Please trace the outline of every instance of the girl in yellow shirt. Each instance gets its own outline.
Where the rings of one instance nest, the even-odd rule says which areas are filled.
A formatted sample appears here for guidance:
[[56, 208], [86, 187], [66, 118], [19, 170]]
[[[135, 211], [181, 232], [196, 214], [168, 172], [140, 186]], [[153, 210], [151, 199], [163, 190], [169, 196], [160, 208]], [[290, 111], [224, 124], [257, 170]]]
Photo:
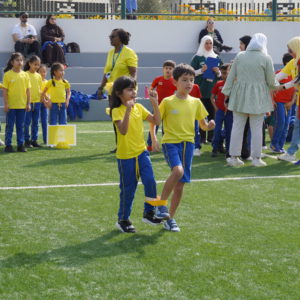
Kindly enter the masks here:
[[42, 94], [42, 99], [44, 99], [46, 94], [49, 94], [50, 100], [50, 125], [56, 125], [58, 121], [58, 123], [62, 125], [67, 124], [67, 107], [68, 107], [71, 94], [70, 91], [70, 85], [68, 81], [64, 79], [64, 66], [60, 63], [53, 63], [51, 69], [51, 79], [47, 81], [46, 85]]
[[[42, 147], [37, 143], [38, 137], [38, 130], [40, 110], [41, 102], [40, 103], [42, 88], [42, 80], [41, 75], [37, 72], [40, 66], [41, 62], [38, 56], [33, 55], [26, 63], [24, 67], [24, 71], [28, 73], [30, 79], [31, 87], [30, 91], [31, 97], [31, 109], [25, 113], [24, 137], [25, 139], [25, 147], [29, 148], [36, 147]], [[29, 128], [31, 124], [31, 135], [29, 132]]]
[[28, 74], [22, 70], [23, 64], [23, 57], [21, 53], [15, 52], [11, 56], [4, 71], [3, 84], [4, 110], [6, 113], [5, 147], [4, 152], [15, 152], [12, 146], [12, 139], [13, 129], [16, 122], [17, 142], [17, 152], [26, 152], [24, 144], [24, 127], [25, 111], [30, 111], [30, 80]]
[[[41, 99], [40, 114], [40, 118], [42, 127], [42, 131], [43, 139], [44, 144], [47, 144], [47, 135], [48, 115], [48, 104], [51, 102], [47, 101], [50, 99], [46, 95], [44, 99]], [[47, 75], [47, 66], [44, 64], [42, 64], [39, 69], [38, 71], [42, 78], [42, 91], [43, 91], [46, 85], [47, 81], [46, 77]]]
[[[154, 208], [151, 204], [157, 200], [156, 185], [150, 158], [149, 153], [146, 149], [144, 135], [143, 120], [146, 120], [156, 125], [160, 124], [160, 115], [158, 107], [157, 93], [154, 91], [150, 93], [150, 100], [154, 111], [153, 115], [145, 108], [140, 104], [136, 103], [135, 99], [136, 95], [136, 82], [132, 77], [122, 76], [114, 82], [111, 98], [110, 111], [117, 135], [117, 151], [116, 153], [120, 178], [120, 203], [118, 215], [118, 221], [116, 224], [117, 228], [126, 233], [134, 233], [136, 230], [129, 219], [131, 212], [134, 197], [138, 182], [139, 175], [140, 175], [144, 186], [146, 200], [144, 207], [143, 222], [153, 225], [161, 224], [161, 220], [154, 217]], [[158, 144], [153, 141], [153, 145]]]

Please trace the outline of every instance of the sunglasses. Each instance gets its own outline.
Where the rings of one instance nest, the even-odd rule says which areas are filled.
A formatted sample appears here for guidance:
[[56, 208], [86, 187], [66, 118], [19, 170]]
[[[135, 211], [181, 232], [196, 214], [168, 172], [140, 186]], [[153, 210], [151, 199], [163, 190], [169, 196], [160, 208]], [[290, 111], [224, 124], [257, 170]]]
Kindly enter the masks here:
[[23, 19], [27, 19], [29, 17], [25, 15], [20, 17]]
[[210, 21], [209, 21], [206, 23], [211, 25], [215, 23], [211, 21]]
[[52, 17], [50, 19], [54, 21], [57, 19]]

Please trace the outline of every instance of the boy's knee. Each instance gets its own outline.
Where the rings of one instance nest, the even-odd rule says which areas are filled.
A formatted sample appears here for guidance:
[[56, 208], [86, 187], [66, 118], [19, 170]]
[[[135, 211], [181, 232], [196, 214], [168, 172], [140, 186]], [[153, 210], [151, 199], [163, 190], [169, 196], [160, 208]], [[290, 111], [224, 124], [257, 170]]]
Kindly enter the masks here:
[[172, 170], [172, 172], [175, 177], [179, 179], [183, 177], [182, 176], [184, 175], [184, 170], [182, 166], [175, 166]]

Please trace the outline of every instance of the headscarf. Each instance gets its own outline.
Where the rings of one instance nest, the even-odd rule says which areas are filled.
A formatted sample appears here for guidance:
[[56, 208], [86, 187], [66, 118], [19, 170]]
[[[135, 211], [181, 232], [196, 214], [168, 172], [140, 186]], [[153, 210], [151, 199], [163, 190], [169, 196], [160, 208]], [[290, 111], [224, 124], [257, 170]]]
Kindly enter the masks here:
[[288, 43], [289, 44], [287, 44], [290, 49], [296, 54], [295, 61], [295, 66], [297, 66], [297, 62], [299, 61], [300, 57], [300, 37], [295, 37], [291, 39]]
[[258, 33], [254, 34], [246, 50], [247, 51], [255, 50], [259, 50], [260, 51], [266, 55], [268, 55], [267, 48], [267, 37], [262, 33]]
[[59, 26], [55, 24], [51, 24], [50, 22], [50, 18], [56, 15], [48, 15], [46, 19], [46, 26], [49, 28], [56, 28]]
[[251, 38], [251, 36], [247, 35], [244, 36], [239, 39], [245, 46], [245, 50], [246, 50], [250, 42]]
[[207, 40], [210, 40], [213, 44], [213, 40], [211, 36], [207, 35], [201, 39], [201, 42], [197, 51], [196, 55], [199, 56], [204, 56], [205, 58], [210, 57], [215, 58], [218, 56], [213, 50], [213, 46], [212, 49], [209, 51], [208, 52], [205, 48], [205, 44]]

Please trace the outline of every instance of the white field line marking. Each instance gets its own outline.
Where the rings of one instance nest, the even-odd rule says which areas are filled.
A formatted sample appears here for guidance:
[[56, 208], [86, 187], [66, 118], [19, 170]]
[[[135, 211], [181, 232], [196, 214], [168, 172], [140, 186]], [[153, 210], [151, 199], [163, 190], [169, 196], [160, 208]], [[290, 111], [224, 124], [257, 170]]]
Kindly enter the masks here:
[[[117, 182], [113, 182], [109, 183], [104, 183], [82, 184], [77, 184], [61, 185], [57, 185], [35, 186], [30, 186], [8, 187], [0, 187], [0, 190], [16, 190], [37, 189], [48, 189], [67, 188], [88, 187], [114, 186], [118, 186], [120, 184]], [[206, 182], [227, 181], [237, 181], [246, 180], [267, 179], [283, 179], [300, 178], [300, 175], [288, 175], [284, 176], [260, 176], [238, 177], [219, 178], [197, 179], [191, 180], [191, 182]], [[160, 184], [165, 182], [165, 180], [157, 180], [159, 181], [155, 181]], [[143, 184], [140, 181], [139, 184]]]
[[97, 131], [91, 130], [83, 130], [81, 131], [77, 131], [77, 133], [81, 134], [81, 133], [85, 134], [96, 133], [114, 133], [114, 131], [112, 130], [104, 130], [100, 131], [102, 130]]

